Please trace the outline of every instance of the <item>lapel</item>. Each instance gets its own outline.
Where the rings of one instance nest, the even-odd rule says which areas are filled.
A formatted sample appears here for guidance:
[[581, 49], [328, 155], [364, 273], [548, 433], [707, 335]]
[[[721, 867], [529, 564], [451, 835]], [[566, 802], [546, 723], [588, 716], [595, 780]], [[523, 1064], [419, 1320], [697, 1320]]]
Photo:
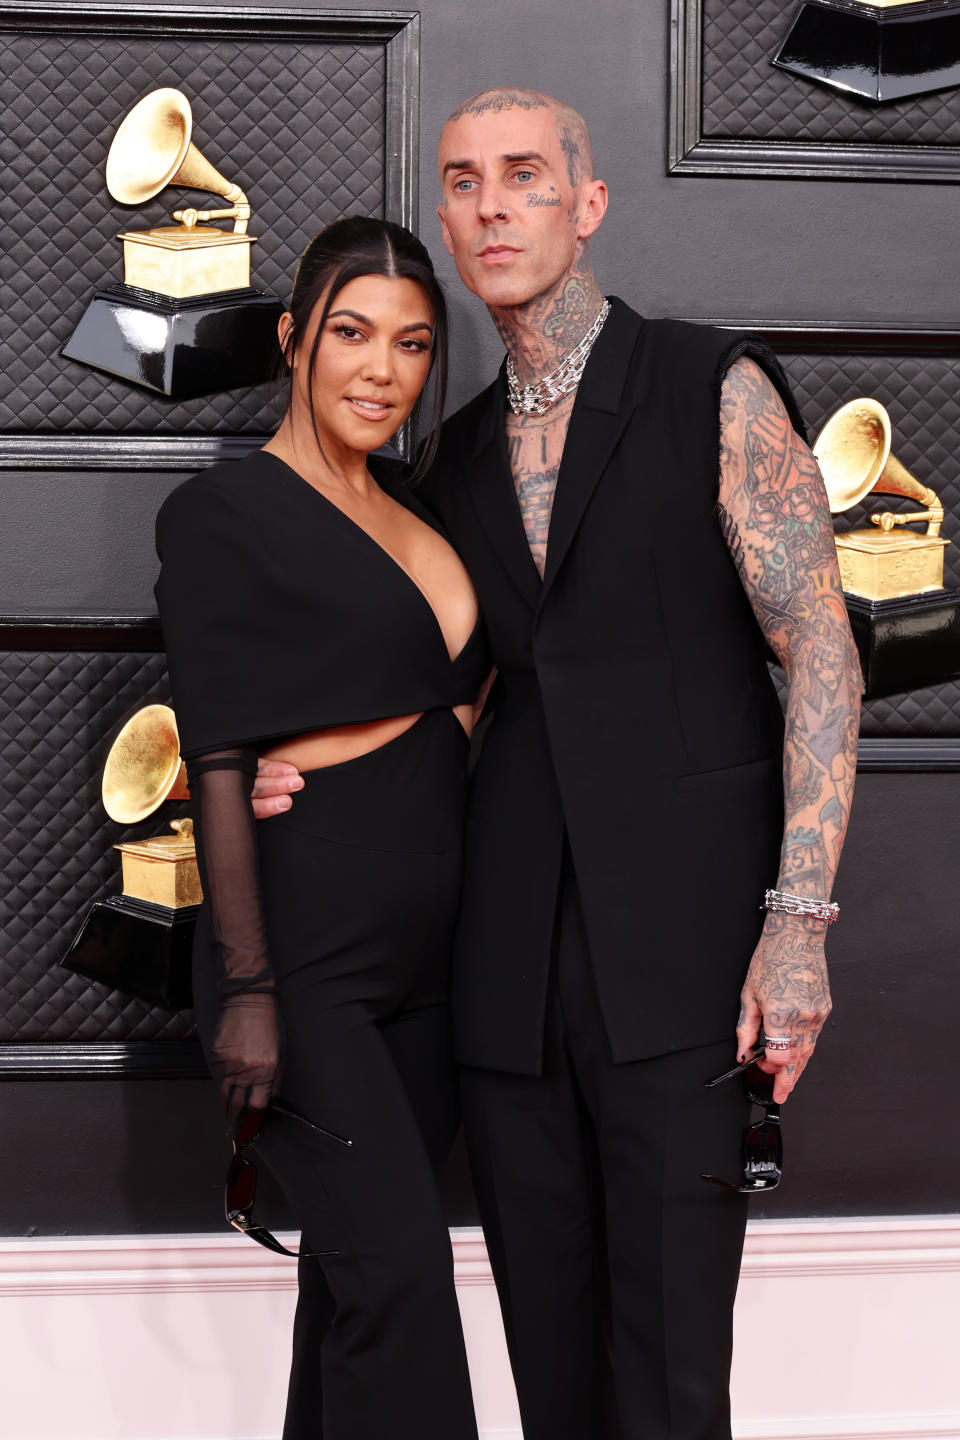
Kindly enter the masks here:
[[644, 320], [615, 297], [611, 297], [612, 309], [591, 352], [578, 388], [561, 461], [551, 519], [540, 602], [543, 602], [565, 558], [591, 496], [636, 405], [636, 397], [624, 393], [631, 362]]
[[476, 426], [469, 481], [465, 488], [496, 555], [527, 604], [533, 609], [540, 599], [541, 581], [525, 535], [507, 455], [505, 425], [506, 389], [505, 362], [496, 380], [487, 391], [479, 420]]

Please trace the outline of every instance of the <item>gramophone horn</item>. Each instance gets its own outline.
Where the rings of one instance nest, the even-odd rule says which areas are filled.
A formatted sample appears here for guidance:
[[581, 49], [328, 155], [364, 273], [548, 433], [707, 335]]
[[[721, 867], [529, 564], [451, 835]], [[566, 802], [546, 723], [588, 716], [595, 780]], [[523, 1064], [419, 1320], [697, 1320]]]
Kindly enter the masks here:
[[120, 203], [138, 205], [152, 198], [168, 185], [175, 184], [188, 188], [205, 190], [224, 197], [233, 205], [246, 208], [247, 213], [236, 216], [235, 233], [245, 233], [249, 210], [244, 192], [220, 173], [191, 142], [192, 112], [188, 98], [177, 89], [166, 87], [151, 92], [134, 106], [120, 124], [107, 157], [106, 182], [110, 194]]
[[126, 824], [138, 822], [154, 812], [165, 799], [188, 798], [185, 767], [179, 756], [179, 738], [174, 711], [165, 705], [150, 705], [139, 710], [124, 726], [111, 747], [105, 766], [102, 781], [102, 797], [104, 808], [111, 819]]
[[[840, 407], [827, 421], [813, 445], [813, 453], [819, 463], [833, 514], [842, 513], [872, 492], [901, 495], [919, 501], [931, 514], [905, 514], [904, 520], [927, 519], [929, 535], [937, 536], [944, 511], [936, 493], [917, 480], [891, 452], [891, 421], [886, 409], [878, 400], [860, 396]], [[876, 517], [885, 529], [900, 521], [891, 516]]]
[[840, 513], [851, 507], [869, 493], [882, 473], [890, 452], [891, 440], [891, 425], [888, 413], [881, 403], [868, 397], [861, 397], [841, 406], [827, 421], [813, 445], [813, 452], [819, 463], [833, 513]]

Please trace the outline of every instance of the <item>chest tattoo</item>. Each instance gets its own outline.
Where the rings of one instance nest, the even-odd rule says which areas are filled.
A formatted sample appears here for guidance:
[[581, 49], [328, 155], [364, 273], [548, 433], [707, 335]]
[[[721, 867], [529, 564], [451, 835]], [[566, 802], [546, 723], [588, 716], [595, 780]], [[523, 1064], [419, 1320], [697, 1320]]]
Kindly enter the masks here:
[[520, 512], [531, 554], [541, 579], [544, 573], [550, 524], [559, 469], [573, 401], [573, 395], [548, 416], [507, 416], [507, 450]]

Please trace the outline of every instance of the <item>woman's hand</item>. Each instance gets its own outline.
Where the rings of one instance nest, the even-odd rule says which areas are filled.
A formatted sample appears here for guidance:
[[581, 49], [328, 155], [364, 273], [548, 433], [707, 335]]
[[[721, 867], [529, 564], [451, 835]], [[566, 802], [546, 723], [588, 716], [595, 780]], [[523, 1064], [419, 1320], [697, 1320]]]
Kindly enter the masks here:
[[282, 761], [266, 760], [261, 757], [258, 762], [257, 776], [252, 791], [252, 806], [255, 818], [259, 820], [290, 810], [292, 804], [291, 794], [303, 788], [304, 782], [300, 773], [294, 765]]
[[248, 1108], [264, 1110], [278, 1087], [282, 1065], [281, 1028], [276, 996], [271, 993], [232, 994], [222, 1001], [222, 1009], [213, 1047], [211, 1066], [214, 1076], [218, 1080], [226, 1111], [228, 1135], [234, 1134], [244, 1111]]

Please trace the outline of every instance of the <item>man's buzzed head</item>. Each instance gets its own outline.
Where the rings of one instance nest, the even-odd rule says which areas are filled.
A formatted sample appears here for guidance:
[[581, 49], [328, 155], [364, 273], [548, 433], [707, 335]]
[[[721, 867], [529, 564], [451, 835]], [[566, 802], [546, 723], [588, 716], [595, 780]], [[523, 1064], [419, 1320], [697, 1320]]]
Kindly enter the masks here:
[[442, 192], [439, 210], [444, 242], [465, 284], [494, 310], [521, 305], [561, 284], [576, 272], [579, 286], [590, 271], [589, 241], [606, 210], [606, 185], [593, 177], [593, 159], [587, 127], [581, 116], [569, 106], [535, 89], [491, 86], [470, 97], [453, 112], [442, 130], [438, 155]]
[[530, 89], [507, 87], [490, 87], [476, 93], [460, 105], [449, 117], [448, 123], [470, 116], [497, 114], [514, 109], [525, 111], [546, 110], [552, 114], [561, 148], [565, 157], [569, 182], [573, 186], [594, 177], [594, 160], [588, 127], [582, 116], [569, 105], [545, 93]]

